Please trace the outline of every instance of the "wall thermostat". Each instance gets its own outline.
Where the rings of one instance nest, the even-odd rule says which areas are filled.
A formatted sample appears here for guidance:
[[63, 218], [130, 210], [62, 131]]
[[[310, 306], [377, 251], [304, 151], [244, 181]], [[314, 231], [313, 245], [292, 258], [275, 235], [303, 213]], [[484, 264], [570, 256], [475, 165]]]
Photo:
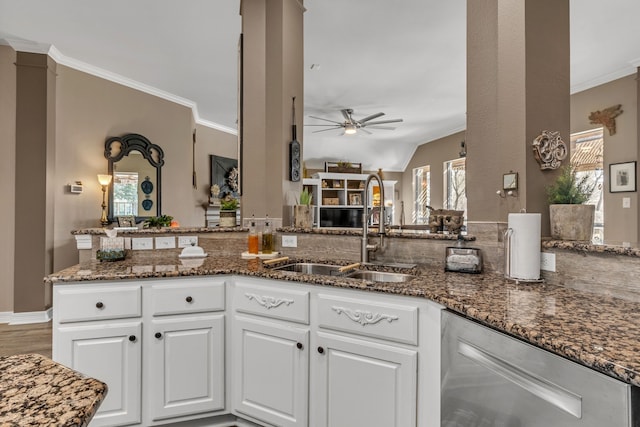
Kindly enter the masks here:
[[73, 184], [70, 184], [69, 187], [69, 191], [72, 193], [77, 194], [81, 194], [83, 191], [83, 186], [81, 181], [77, 181]]

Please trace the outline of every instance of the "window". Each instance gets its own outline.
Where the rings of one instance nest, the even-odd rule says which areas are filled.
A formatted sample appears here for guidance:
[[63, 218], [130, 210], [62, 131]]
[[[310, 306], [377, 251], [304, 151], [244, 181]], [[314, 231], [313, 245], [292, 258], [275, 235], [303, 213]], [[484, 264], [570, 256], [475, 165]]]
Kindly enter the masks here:
[[412, 224], [428, 224], [429, 211], [426, 207], [430, 204], [430, 165], [416, 168], [413, 169], [413, 182], [414, 206], [412, 214]]
[[138, 216], [138, 172], [117, 172], [114, 174], [113, 189], [113, 202], [114, 216], [131, 215]]
[[464, 157], [457, 159], [445, 162], [443, 166], [444, 198], [443, 204], [445, 209], [458, 210], [465, 211], [465, 218], [466, 216], [467, 201], [466, 194], [466, 162]]
[[576, 174], [578, 178], [586, 175], [590, 176], [591, 182], [595, 183], [595, 190], [586, 204], [591, 204], [596, 206], [595, 212], [593, 236], [592, 239], [593, 243], [604, 243], [604, 189], [603, 156], [603, 128], [598, 129], [572, 134], [570, 138], [571, 150], [571, 164], [576, 167]]

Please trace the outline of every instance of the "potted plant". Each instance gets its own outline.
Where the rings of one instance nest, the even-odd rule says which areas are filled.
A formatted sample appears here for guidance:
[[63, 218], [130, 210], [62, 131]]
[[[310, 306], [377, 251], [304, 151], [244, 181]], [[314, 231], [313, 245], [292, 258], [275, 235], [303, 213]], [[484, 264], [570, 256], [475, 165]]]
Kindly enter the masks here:
[[147, 218], [144, 222], [143, 227], [146, 228], [155, 228], [170, 227], [174, 217], [167, 215], [162, 215], [155, 217], [157, 216]]
[[555, 182], [546, 189], [549, 203], [550, 215], [551, 237], [560, 240], [591, 241], [594, 220], [595, 206], [583, 204], [589, 200], [595, 188], [595, 183], [592, 183], [588, 174], [578, 178], [575, 166], [567, 164], [561, 171]]
[[225, 197], [220, 200], [220, 227], [236, 227], [236, 211], [239, 205], [239, 200], [228, 193]]
[[313, 196], [306, 187], [301, 193], [299, 199], [299, 204], [294, 207], [294, 225], [296, 228], [311, 229], [313, 225], [313, 210], [311, 206]]

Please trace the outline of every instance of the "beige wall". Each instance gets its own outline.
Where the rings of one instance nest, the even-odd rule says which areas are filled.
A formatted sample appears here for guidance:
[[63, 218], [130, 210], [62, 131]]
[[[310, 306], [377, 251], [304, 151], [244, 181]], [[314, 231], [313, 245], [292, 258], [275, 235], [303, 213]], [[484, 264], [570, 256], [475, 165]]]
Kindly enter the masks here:
[[[605, 175], [604, 210], [604, 235], [606, 243], [638, 242], [638, 193], [609, 193], [609, 164], [638, 160], [638, 129], [637, 124], [638, 110], [637, 87], [636, 74], [632, 75], [571, 95], [571, 134], [596, 128], [602, 126], [597, 124], [591, 124], [588, 118], [591, 112], [604, 109], [614, 105], [621, 104], [624, 112], [616, 118], [617, 132], [610, 136], [608, 130], [604, 129], [604, 169]], [[631, 197], [631, 209], [622, 209], [622, 197]]]
[[0, 313], [13, 311], [13, 294], [15, 215], [14, 209], [15, 193], [15, 186], [10, 184], [15, 183], [15, 156], [16, 86], [16, 53], [11, 47], [0, 45], [0, 140], [2, 144], [2, 154], [0, 158], [0, 184], [0, 221], [3, 225], [0, 229], [0, 271]]
[[411, 224], [414, 200], [413, 191], [413, 169], [429, 165], [430, 167], [430, 205], [434, 208], [443, 208], [443, 162], [459, 158], [460, 144], [465, 138], [465, 132], [459, 132], [431, 142], [418, 146], [412, 158], [408, 164], [402, 176], [400, 188], [401, 192], [401, 198], [404, 202], [405, 210], [405, 224]]

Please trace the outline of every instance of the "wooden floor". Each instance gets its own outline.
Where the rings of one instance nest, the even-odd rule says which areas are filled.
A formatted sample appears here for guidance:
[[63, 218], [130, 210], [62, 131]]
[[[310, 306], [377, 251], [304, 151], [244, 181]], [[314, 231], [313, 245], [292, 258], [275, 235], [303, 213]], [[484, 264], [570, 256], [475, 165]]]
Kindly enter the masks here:
[[36, 353], [41, 354], [50, 358], [52, 355], [52, 336], [51, 321], [46, 323], [42, 323], [19, 325], [0, 324], [0, 356], [5, 356], [26, 353]]

